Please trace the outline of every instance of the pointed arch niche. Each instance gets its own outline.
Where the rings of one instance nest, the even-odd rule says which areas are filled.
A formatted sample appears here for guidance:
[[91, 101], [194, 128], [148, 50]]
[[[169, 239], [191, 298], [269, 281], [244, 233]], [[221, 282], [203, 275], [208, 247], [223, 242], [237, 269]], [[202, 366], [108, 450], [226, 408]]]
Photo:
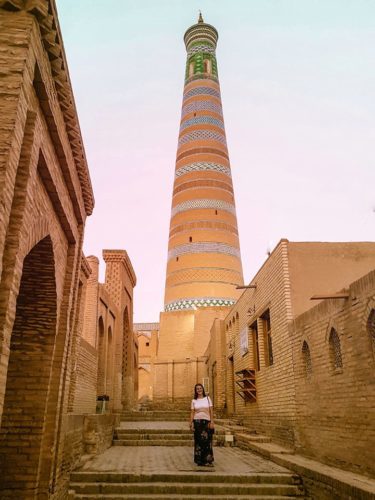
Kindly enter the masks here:
[[24, 260], [10, 345], [10, 353], [0, 434], [0, 489], [11, 486], [17, 497], [30, 498], [42, 494], [46, 495], [49, 491], [41, 491], [44, 478], [49, 478], [51, 473], [51, 448], [43, 444], [53, 442], [54, 428], [52, 424], [56, 417], [56, 405], [48, 404], [56, 338], [57, 320], [57, 300], [53, 246], [51, 238], [47, 236], [33, 247]]

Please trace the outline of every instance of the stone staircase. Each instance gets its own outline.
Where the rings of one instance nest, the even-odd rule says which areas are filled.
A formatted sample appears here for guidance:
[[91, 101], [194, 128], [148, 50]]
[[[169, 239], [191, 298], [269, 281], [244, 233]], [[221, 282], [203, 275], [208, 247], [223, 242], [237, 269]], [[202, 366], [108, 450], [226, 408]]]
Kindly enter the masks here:
[[232, 447], [233, 443], [228, 437], [233, 437], [232, 431], [224, 426], [217, 425], [214, 437], [216, 468], [197, 467], [192, 464], [193, 436], [188, 427], [189, 411], [165, 408], [144, 408], [137, 411], [124, 411], [121, 416], [121, 423], [114, 432], [113, 446], [71, 475], [68, 500], [88, 499], [135, 500], [215, 500], [243, 500], [247, 499], [276, 500], [296, 498], [305, 499], [305, 491], [300, 477], [286, 469], [274, 464], [269, 465], [255, 455], [253, 459], [247, 452]]
[[175, 410], [177, 411], [169, 410], [137, 410], [132, 411], [131, 410], [127, 411], [123, 411], [121, 414], [121, 421], [181, 421], [186, 421], [188, 424], [189, 415], [189, 411]]
[[187, 428], [186, 430], [180, 429], [154, 429], [144, 428], [130, 429], [116, 428], [113, 443], [114, 446], [193, 446], [193, 437], [191, 432]]
[[[115, 431], [113, 441], [113, 446], [186, 446], [193, 447], [194, 441], [193, 434], [189, 429], [173, 428], [153, 429], [140, 426], [134, 429], [118, 427]], [[226, 444], [225, 439], [225, 431], [216, 429], [213, 439], [213, 446], [223, 446]]]
[[201, 473], [143, 474], [96, 472], [74, 472], [71, 477], [69, 500], [82, 499], [100, 499], [165, 500], [191, 500], [195, 499], [204, 500], [220, 499], [231, 500], [243, 499], [276, 500], [295, 498], [304, 498], [304, 490], [299, 477], [291, 473], [261, 473], [241, 475], [220, 475], [205, 472]]

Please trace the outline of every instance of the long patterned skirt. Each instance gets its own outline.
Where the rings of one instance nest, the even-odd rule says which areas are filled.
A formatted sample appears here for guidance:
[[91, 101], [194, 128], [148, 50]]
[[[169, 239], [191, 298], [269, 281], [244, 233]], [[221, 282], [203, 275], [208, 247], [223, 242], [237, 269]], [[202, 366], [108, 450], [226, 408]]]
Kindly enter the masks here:
[[209, 421], [203, 419], [199, 420], [194, 420], [194, 462], [198, 465], [203, 465], [212, 464], [214, 460], [213, 454], [212, 439], [213, 432], [208, 427]]

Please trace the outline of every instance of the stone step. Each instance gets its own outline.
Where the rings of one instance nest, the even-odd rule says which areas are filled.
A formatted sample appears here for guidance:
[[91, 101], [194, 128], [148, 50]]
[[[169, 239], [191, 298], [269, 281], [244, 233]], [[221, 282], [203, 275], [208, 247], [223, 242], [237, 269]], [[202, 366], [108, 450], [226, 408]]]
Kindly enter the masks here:
[[71, 473], [71, 481], [74, 483], [84, 482], [85, 483], [93, 483], [97, 482], [106, 483], [139, 483], [162, 482], [167, 483], [171, 482], [190, 483], [209, 483], [213, 482], [230, 483], [263, 484], [268, 483], [299, 485], [301, 484], [301, 480], [299, 476], [295, 474], [287, 472], [273, 473], [254, 473], [240, 474], [216, 473], [207, 475], [207, 472], [167, 473], [140, 473], [140, 474], [121, 472], [76, 471]]
[[136, 414], [162, 416], [189, 416], [190, 411], [188, 407], [185, 411], [175, 411], [169, 410], [165, 411], [161, 410], [126, 410], [121, 412], [121, 415], [128, 416]]
[[192, 435], [192, 431], [188, 428], [184, 429], [161, 429], [153, 428], [155, 429], [141, 428], [134, 429], [120, 428], [115, 428], [115, 435], [119, 436], [122, 435], [140, 435], [138, 434], [147, 435], [172, 435], [170, 436], [177, 435]]
[[[183, 495], [173, 495], [169, 494], [163, 495], [147, 494], [134, 496], [134, 494], [126, 495], [128, 494], [102, 495], [91, 494], [75, 495], [73, 491], [70, 495], [69, 499], [78, 499], [82, 500], [87, 499], [99, 500], [103, 499], [114, 500], [166, 500], [164, 499], [173, 500], [212, 500], [212, 498], [219, 500], [235, 500], [239, 499], [248, 500], [289, 500], [297, 497], [293, 496], [255, 495], [247, 495], [249, 494], [242, 495], [236, 494], [235, 496], [221, 495], [210, 496], [202, 495], [191, 495], [187, 496]], [[300, 500], [307, 498], [305, 497], [298, 496]]]
[[165, 422], [166, 421], [170, 421], [179, 422], [184, 421], [188, 422], [188, 418], [187, 415], [181, 416], [172, 415], [170, 416], [157, 416], [145, 415], [141, 415], [121, 416], [120, 420], [124, 422], [143, 421], [157, 421], [155, 422], [161, 421]]
[[245, 495], [266, 495], [273, 496], [277, 495], [301, 497], [303, 493], [298, 485], [282, 484], [231, 483], [233, 484], [219, 482], [213, 483], [190, 483], [172, 482], [168, 483], [164, 482], [134, 483], [117, 483], [99, 482], [91, 483], [71, 483], [71, 488], [79, 495], [87, 494], [104, 495], [122, 494], [131, 495], [149, 494], [164, 495], [184, 495], [190, 497], [193, 495], [230, 495], [234, 496]]
[[194, 442], [193, 438], [189, 440], [183, 439], [185, 440], [171, 439], [139, 439], [135, 440], [131, 439], [132, 440], [122, 439], [116, 439], [111, 443], [115, 446], [192, 446]]
[[171, 500], [190, 500], [197, 499], [202, 500], [223, 499], [230, 500], [241, 499], [278, 500], [294, 498], [306, 498], [299, 476], [291, 473], [261, 473], [234, 475], [230, 474], [218, 474], [213, 470], [208, 470], [204, 472], [143, 474], [94, 472], [72, 472], [69, 496], [69, 500], [89, 498], [102, 499], [163, 500], [167, 498]]
[[192, 439], [193, 437], [192, 433], [159, 433], [137, 432], [130, 432], [132, 433], [126, 432], [119, 432], [115, 434], [115, 439], [138, 440], [138, 439], [151, 440], [155, 439], [162, 440], [179, 440], [184, 439], [182, 440]]

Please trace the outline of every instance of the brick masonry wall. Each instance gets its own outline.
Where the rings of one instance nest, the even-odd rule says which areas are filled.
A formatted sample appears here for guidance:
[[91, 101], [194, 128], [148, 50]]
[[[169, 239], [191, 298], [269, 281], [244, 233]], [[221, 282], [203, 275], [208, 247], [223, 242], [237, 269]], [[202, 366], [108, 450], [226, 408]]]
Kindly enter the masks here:
[[225, 414], [227, 398], [226, 391], [226, 364], [227, 360], [225, 355], [226, 349], [225, 324], [223, 320], [216, 319], [212, 326], [210, 334], [210, 341], [206, 352], [208, 373], [210, 382], [209, 393], [214, 405], [215, 413], [217, 416]]
[[[291, 318], [291, 309], [288, 267], [288, 242], [282, 240], [252, 281], [256, 283], [256, 289], [250, 289], [245, 291], [225, 319], [226, 344], [226, 377], [227, 411], [236, 415], [258, 432], [270, 435], [277, 441], [290, 445], [294, 443], [295, 403], [293, 377], [292, 352], [288, 329], [288, 322]], [[241, 353], [240, 333], [253, 323], [258, 322], [259, 356], [260, 369], [256, 373], [257, 402], [244, 402], [237, 391], [235, 372], [245, 369], [255, 369], [255, 357], [252, 333], [248, 333], [248, 349], [246, 353]], [[269, 308], [271, 322], [274, 364], [267, 367], [264, 339], [260, 317]], [[227, 358], [232, 357], [233, 361]]]
[[88, 413], [95, 413], [96, 409], [97, 383], [97, 370], [98, 358], [97, 351], [87, 342], [82, 337], [77, 350], [76, 367], [76, 375], [77, 379], [76, 384], [76, 388], [74, 396], [74, 404], [71, 412], [77, 414]]
[[107, 249], [103, 251], [103, 257], [106, 263], [105, 288], [120, 312], [120, 325], [117, 336], [115, 340], [115, 365], [122, 370], [121, 376], [115, 377], [115, 399], [121, 401], [122, 407], [127, 408], [131, 408], [136, 404], [138, 397], [137, 393], [138, 389], [138, 351], [136, 338], [133, 333], [133, 289], [136, 284], [136, 277], [130, 260], [125, 250], [111, 250]]
[[93, 456], [98, 455], [111, 446], [114, 429], [119, 424], [119, 418], [117, 415], [110, 414], [106, 415], [66, 415], [63, 422], [64, 434], [64, 459], [58, 473], [55, 492], [53, 498], [57, 500], [65, 500], [67, 497], [67, 491], [69, 483], [70, 473], [80, 466], [83, 455], [91, 455]]
[[161, 405], [164, 403], [166, 404], [174, 401], [178, 405], [186, 405], [192, 398], [194, 384], [203, 382], [203, 378], [207, 377], [207, 366], [204, 357], [183, 360], [155, 361], [153, 365], [153, 401]]
[[[321, 461], [357, 472], [375, 474], [373, 451], [375, 447], [375, 430], [373, 424], [375, 417], [374, 401], [375, 397], [375, 363], [373, 345], [374, 331], [369, 328], [368, 320], [375, 307], [375, 272], [373, 271], [351, 285], [348, 299], [325, 300], [307, 312], [298, 317], [290, 329], [293, 342], [296, 380], [297, 426], [297, 436], [296, 447], [302, 453], [316, 458]], [[332, 327], [336, 330], [340, 343], [342, 367], [335, 367], [329, 340]], [[303, 342], [307, 342], [310, 350], [312, 371], [308, 376], [302, 353]]]
[[[32, 13], [21, 10], [25, 3], [18, 3], [21, 12], [3, 10], [11, 5], [0, 0], [0, 45], [2, 73], [0, 88], [1, 125], [0, 131], [0, 266], [2, 271], [0, 286], [0, 455], [2, 459], [0, 482], [1, 498], [25, 498], [47, 494], [56, 488], [59, 471], [63, 469], [64, 430], [62, 422], [68, 408], [74, 332], [77, 321], [81, 251], [85, 218], [92, 208], [92, 194], [89, 178], [78, 177], [86, 167], [79, 132], [73, 130], [76, 117], [73, 101], [70, 102], [69, 131], [75, 133], [74, 144], [68, 134], [67, 117], [58, 95], [61, 85], [69, 95], [69, 81], [61, 73], [58, 87], [54, 78], [63, 68], [61, 46], [55, 30], [57, 23], [53, 20], [54, 2], [33, 2]], [[43, 39], [50, 28], [49, 46], [53, 45], [55, 53], [51, 64]], [[19, 441], [12, 452], [10, 434]], [[42, 32], [38, 25], [45, 22], [47, 16], [50, 23]], [[51, 7], [52, 16], [46, 8]]]
[[[225, 382], [225, 401], [218, 400], [217, 410], [224, 410], [230, 415], [234, 415], [259, 433], [264, 433], [270, 436], [276, 441], [293, 447], [296, 443], [296, 431], [295, 366], [289, 327], [296, 311], [306, 311], [311, 303], [310, 298], [313, 294], [339, 290], [348, 283], [348, 277], [360, 277], [363, 271], [371, 269], [374, 264], [375, 245], [370, 243], [296, 243], [282, 239], [251, 282], [256, 288], [246, 290], [225, 319], [225, 331], [226, 339], [220, 356], [217, 347], [221, 335], [214, 329], [208, 351], [210, 377], [216, 378], [216, 392], [223, 394], [223, 389], [219, 384]], [[240, 377], [235, 374], [245, 369], [256, 370], [256, 401], [244, 402], [238, 393], [239, 388], [235, 383]], [[273, 363], [270, 364], [264, 316], [265, 311], [269, 311], [270, 319], [273, 357]], [[258, 332], [258, 350], [256, 348], [254, 326]], [[225, 357], [225, 367], [220, 368], [221, 355]], [[247, 341], [247, 348], [242, 350], [241, 341]], [[260, 359], [257, 367], [256, 358]], [[306, 279], [313, 275], [313, 279]]]

